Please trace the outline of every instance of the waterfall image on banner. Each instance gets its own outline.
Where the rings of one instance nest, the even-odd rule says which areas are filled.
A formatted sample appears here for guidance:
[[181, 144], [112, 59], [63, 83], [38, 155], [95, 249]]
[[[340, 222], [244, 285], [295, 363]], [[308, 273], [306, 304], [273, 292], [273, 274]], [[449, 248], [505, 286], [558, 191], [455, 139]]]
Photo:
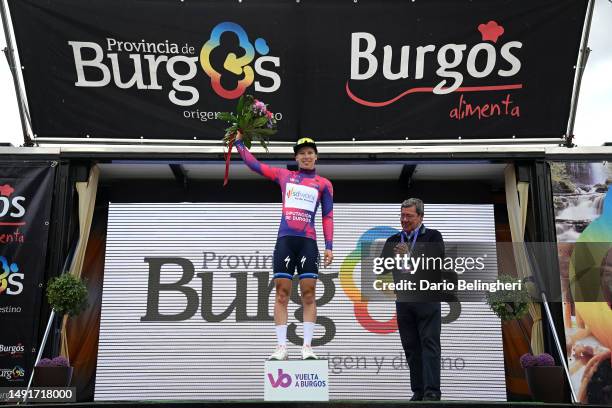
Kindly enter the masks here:
[[563, 295], [563, 308], [567, 355], [573, 387], [577, 390], [580, 403], [611, 403], [609, 388], [612, 383], [611, 357], [612, 341], [612, 195], [610, 191], [612, 184], [612, 164], [604, 162], [563, 162], [551, 162], [551, 168], [558, 249]]

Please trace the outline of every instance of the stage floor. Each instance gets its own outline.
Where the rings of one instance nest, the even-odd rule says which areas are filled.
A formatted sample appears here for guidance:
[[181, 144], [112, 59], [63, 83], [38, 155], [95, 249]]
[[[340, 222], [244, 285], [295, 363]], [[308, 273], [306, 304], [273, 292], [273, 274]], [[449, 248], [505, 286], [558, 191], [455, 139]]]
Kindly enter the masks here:
[[[545, 408], [559, 408], [574, 407], [575, 405], [568, 403], [511, 402], [461, 401], [416, 402], [387, 400], [349, 401], [338, 400], [327, 402], [270, 402], [247, 400], [230, 400], [226, 401], [145, 401], [89, 402], [58, 404], [43, 404], [39, 403], [14, 405], [2, 405], [6, 407], [24, 408], [22, 407], [75, 408], [97, 407], [102, 408], [221, 408], [226, 408], [240, 406], [244, 408], [284, 408], [290, 406], [294, 408], [322, 408], [326, 407], [341, 408], [397, 408], [416, 407], [425, 408], [429, 407], [436, 408], [446, 407], [459, 408], [487, 407], [502, 408], [534, 407]], [[578, 404], [583, 407], [610, 407], [605, 405]]]

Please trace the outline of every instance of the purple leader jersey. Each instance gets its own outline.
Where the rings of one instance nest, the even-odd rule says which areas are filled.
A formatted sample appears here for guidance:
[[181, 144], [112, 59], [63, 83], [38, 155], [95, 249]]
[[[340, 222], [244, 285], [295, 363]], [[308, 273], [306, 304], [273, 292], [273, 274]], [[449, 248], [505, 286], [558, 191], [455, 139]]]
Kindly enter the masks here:
[[276, 182], [281, 187], [282, 195], [282, 216], [279, 228], [278, 237], [289, 236], [296, 236], [309, 238], [316, 241], [316, 234], [314, 222], [314, 218], [319, 205], [321, 203], [323, 229], [325, 241], [325, 249], [333, 250], [333, 187], [329, 180], [316, 174], [316, 170], [304, 170], [292, 171], [278, 167], [269, 166], [258, 161], [244, 145], [241, 140], [237, 140], [235, 144], [242, 159], [250, 169], [267, 178]]

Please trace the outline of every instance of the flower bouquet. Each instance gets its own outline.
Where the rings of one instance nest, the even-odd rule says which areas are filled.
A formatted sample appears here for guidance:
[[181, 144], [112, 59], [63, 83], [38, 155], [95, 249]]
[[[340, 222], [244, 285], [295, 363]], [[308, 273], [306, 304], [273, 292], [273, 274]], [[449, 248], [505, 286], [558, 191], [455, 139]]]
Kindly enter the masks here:
[[218, 116], [219, 119], [227, 122], [231, 125], [225, 129], [225, 135], [223, 139], [224, 144], [228, 149], [225, 157], [226, 163], [224, 182], [224, 187], [228, 181], [229, 167], [232, 148], [238, 131], [242, 134], [242, 140], [245, 146], [250, 149], [253, 141], [254, 140], [258, 141], [265, 150], [268, 150], [269, 137], [277, 132], [276, 127], [277, 123], [273, 113], [269, 111], [266, 104], [256, 99], [251, 95], [242, 95], [238, 102], [236, 113], [226, 112], [221, 112]]

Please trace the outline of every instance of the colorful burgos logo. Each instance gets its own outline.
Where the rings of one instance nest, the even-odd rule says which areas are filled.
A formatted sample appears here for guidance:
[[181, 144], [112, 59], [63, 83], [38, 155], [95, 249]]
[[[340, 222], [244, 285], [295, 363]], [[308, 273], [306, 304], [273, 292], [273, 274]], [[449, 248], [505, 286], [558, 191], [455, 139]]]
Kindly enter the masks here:
[[[227, 99], [235, 99], [241, 96], [250, 85], [255, 81], [255, 91], [260, 92], [273, 92], [279, 89], [281, 82], [281, 78], [277, 73], [264, 68], [263, 63], [270, 63], [277, 67], [281, 66], [279, 57], [267, 56], [270, 50], [265, 39], [257, 38], [253, 45], [249, 40], [247, 33], [240, 25], [232, 22], [223, 22], [213, 28], [209, 39], [202, 48], [200, 54], [200, 63], [204, 71], [211, 79], [211, 85], [214, 91], [220, 96]], [[234, 33], [238, 38], [238, 45], [244, 50], [244, 54], [239, 57], [233, 52], [227, 53], [222, 68], [237, 76], [243, 76], [238, 81], [234, 89], [225, 89], [221, 83], [221, 73], [212, 66], [211, 55], [216, 48], [220, 47], [222, 42], [221, 38], [224, 33]], [[260, 82], [255, 80], [255, 73], [272, 81], [271, 86], [263, 86]], [[255, 59], [256, 52], [262, 56]], [[250, 65], [254, 61], [254, 68]]]
[[292, 377], [288, 374], [283, 372], [283, 370], [279, 368], [278, 371], [277, 377], [275, 380], [272, 374], [273, 373], [268, 373], [267, 375], [270, 382], [273, 388], [278, 388], [280, 386], [284, 388], [286, 388], [290, 386], [292, 382]]
[[354, 250], [350, 252], [344, 260], [340, 268], [340, 285], [345, 293], [353, 303], [354, 313], [357, 320], [362, 327], [370, 332], [378, 334], [388, 334], [397, 331], [397, 324], [395, 313], [389, 320], [383, 321], [375, 320], [370, 314], [368, 308], [368, 301], [362, 297], [359, 287], [355, 282], [354, 273], [361, 261], [362, 253], [362, 249], [368, 247], [368, 244], [373, 244], [376, 240], [385, 239], [398, 232], [395, 228], [381, 226], [372, 228], [367, 231], [360, 237]]
[[14, 195], [15, 189], [9, 184], [5, 184], [0, 186], [0, 218], [4, 218], [6, 216], [10, 217], [10, 222], [0, 222], [0, 225], [7, 225], [20, 226], [26, 224], [21, 219], [27, 211], [23, 205], [25, 202], [25, 197]]
[[0, 378], [4, 378], [9, 381], [17, 381], [24, 378], [25, 376], [25, 370], [20, 366], [15, 366], [14, 368], [10, 369], [0, 369]]
[[15, 263], [9, 263], [6, 257], [0, 255], [0, 294], [5, 293], [8, 295], [19, 295], [23, 290], [23, 285], [24, 273], [19, 273], [19, 266]]

